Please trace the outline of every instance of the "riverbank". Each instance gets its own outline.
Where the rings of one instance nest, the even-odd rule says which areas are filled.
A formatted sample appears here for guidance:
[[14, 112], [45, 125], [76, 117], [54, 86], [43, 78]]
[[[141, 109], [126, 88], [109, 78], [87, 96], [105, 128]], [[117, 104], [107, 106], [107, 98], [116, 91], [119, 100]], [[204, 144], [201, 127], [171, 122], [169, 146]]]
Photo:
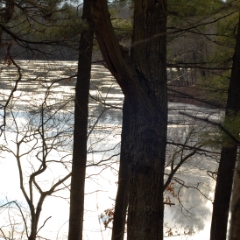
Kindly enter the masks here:
[[169, 102], [178, 103], [182, 103], [191, 104], [195, 105], [199, 107], [213, 108], [224, 109], [224, 106], [216, 102], [210, 101], [208, 99], [208, 94], [209, 94], [206, 90], [195, 84], [194, 85], [186, 86], [173, 86], [175, 85], [168, 86], [168, 100]]

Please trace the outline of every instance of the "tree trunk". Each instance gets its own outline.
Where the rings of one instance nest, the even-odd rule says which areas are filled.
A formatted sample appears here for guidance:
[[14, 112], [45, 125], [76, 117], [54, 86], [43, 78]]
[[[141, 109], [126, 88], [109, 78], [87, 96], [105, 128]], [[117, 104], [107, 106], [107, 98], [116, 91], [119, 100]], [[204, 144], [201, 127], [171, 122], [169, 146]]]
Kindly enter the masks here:
[[144, 239], [158, 240], [163, 239], [163, 215], [164, 211], [163, 204], [163, 184], [167, 128], [167, 97], [166, 54], [166, 1], [135, 0], [133, 39], [132, 57], [134, 66], [138, 74], [139, 84], [140, 88], [139, 95], [136, 100], [137, 106], [132, 104], [133, 110], [133, 114], [132, 118], [134, 122], [131, 131], [132, 136], [129, 140], [132, 144], [130, 163], [131, 167], [130, 171], [131, 175], [130, 181], [129, 198], [128, 219], [127, 232], [129, 240], [146, 240]]
[[229, 240], [240, 240], [240, 156], [239, 154], [238, 159], [237, 166], [235, 172], [234, 182], [233, 189], [231, 207], [231, 220], [230, 229]]
[[237, 147], [222, 147], [220, 161], [218, 171], [216, 187], [215, 192], [215, 198], [213, 206], [213, 210], [211, 226], [211, 240], [226, 240], [229, 207], [232, 189], [233, 176], [234, 172], [236, 157]]
[[94, 29], [98, 43], [104, 58], [111, 72], [121, 87], [128, 105], [128, 119], [130, 128], [123, 144], [128, 163], [129, 185], [129, 200], [127, 230], [127, 238], [130, 240], [143, 240], [147, 239], [156, 240], [163, 240], [163, 182], [165, 157], [167, 126], [167, 91], [166, 60], [166, 2], [162, 0], [157, 1], [153, 0], [135, 0], [134, 24], [132, 50], [130, 57], [122, 54], [110, 21], [106, 0], [91, 0], [92, 18], [91, 23]]
[[[213, 206], [213, 211], [211, 229], [211, 240], [226, 240], [227, 229], [228, 219], [229, 206], [231, 195], [233, 179], [233, 175], [235, 166], [237, 151], [237, 143], [232, 141], [228, 136], [222, 147], [220, 162], [218, 170], [217, 182], [216, 187], [215, 194], [215, 198]], [[225, 118], [226, 123], [230, 121], [233, 126], [239, 120], [240, 108], [240, 43], [240, 24], [238, 26], [238, 30], [236, 43], [235, 50], [233, 57], [233, 63], [228, 94], [228, 98], [226, 107]], [[240, 131], [239, 124], [236, 124], [236, 128], [235, 128], [233, 133], [237, 139]], [[240, 17], [239, 19], [239, 24], [240, 22]]]
[[28, 240], [36, 240], [37, 234], [37, 229], [38, 221], [37, 221], [35, 213], [32, 214], [35, 214], [30, 217], [32, 217], [31, 222], [31, 232], [29, 238], [28, 236]]
[[128, 138], [131, 143], [130, 174], [129, 200], [127, 230], [128, 239], [139, 239], [143, 240], [148, 239], [163, 239], [163, 175], [164, 171], [165, 149], [166, 136], [164, 136], [165, 131], [163, 121], [160, 116], [159, 112], [147, 109], [139, 104], [138, 111], [132, 113], [131, 116], [134, 120], [134, 127], [131, 132], [131, 137]]
[[124, 235], [126, 219], [126, 212], [128, 204], [128, 190], [129, 182], [128, 165], [127, 146], [127, 142], [128, 134], [131, 128], [130, 125], [130, 121], [129, 104], [127, 100], [127, 99], [124, 100], [123, 109], [123, 120], [122, 124], [121, 145], [121, 150], [119, 170], [118, 183], [118, 189], [115, 203], [115, 207], [113, 220], [112, 239], [113, 240], [122, 240], [124, 239]]
[[[70, 197], [70, 208], [69, 227], [69, 231], [68, 240], [81, 240], [82, 238], [83, 225], [84, 203], [84, 196], [85, 174], [86, 169], [87, 149], [87, 134], [88, 112], [88, 106], [89, 86], [91, 70], [92, 47], [93, 45], [93, 32], [90, 27], [82, 32], [80, 42], [78, 69], [76, 88], [75, 105], [75, 109], [74, 140], [73, 150], [72, 171], [71, 186]], [[89, 18], [89, 1], [84, 1], [83, 14], [83, 19]]]

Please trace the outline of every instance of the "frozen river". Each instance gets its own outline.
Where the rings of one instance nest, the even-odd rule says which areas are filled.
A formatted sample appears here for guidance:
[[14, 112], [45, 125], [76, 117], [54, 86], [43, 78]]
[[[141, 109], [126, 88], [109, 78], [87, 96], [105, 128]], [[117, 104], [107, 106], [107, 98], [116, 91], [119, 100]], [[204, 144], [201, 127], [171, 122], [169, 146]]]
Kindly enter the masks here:
[[[42, 61], [17, 61], [19, 69], [14, 66], [1, 65], [0, 100], [1, 127], [0, 150], [0, 198], [1, 206], [13, 200], [12, 204], [1, 208], [0, 227], [5, 234], [17, 239], [24, 233], [30, 219], [27, 205], [19, 186], [19, 163], [21, 167], [23, 176], [23, 184], [26, 189], [26, 195], [31, 196], [30, 175], [38, 170], [44, 158], [48, 169], [36, 177], [36, 183], [32, 193], [32, 200], [36, 207], [39, 198], [38, 187], [43, 191], [47, 191], [61, 179], [68, 175], [71, 170], [72, 135], [73, 127], [73, 105], [77, 63], [59, 61], [50, 63]], [[120, 89], [108, 71], [102, 65], [93, 65], [90, 96], [88, 155], [88, 163], [86, 183], [85, 215], [84, 220], [84, 239], [110, 239], [111, 231], [104, 228], [102, 220], [107, 219], [104, 215], [104, 210], [113, 208], [117, 185], [117, 179], [121, 126], [121, 109], [123, 98]], [[213, 191], [215, 181], [208, 175], [216, 170], [217, 150], [208, 148], [208, 153], [201, 151], [194, 153], [180, 168], [171, 182], [171, 186], [165, 194], [165, 201], [175, 205], [165, 205], [165, 238], [177, 240], [184, 239], [204, 240], [209, 238], [209, 231], [211, 215]], [[192, 105], [169, 103], [168, 143], [173, 143], [168, 145], [166, 168], [166, 180], [171, 170], [176, 165], [193, 151], [190, 147], [202, 148], [200, 143], [203, 133], [211, 131], [210, 126], [180, 114], [179, 111], [200, 117], [209, 117], [214, 120], [219, 119], [221, 113], [217, 110], [196, 107]], [[64, 183], [58, 186], [52, 196], [47, 197], [44, 203], [40, 220], [39, 227], [43, 226], [38, 235], [47, 239], [67, 239], [69, 196], [69, 178]], [[14, 201], [16, 201], [21, 209], [21, 213]], [[22, 216], [27, 220], [25, 226]]]

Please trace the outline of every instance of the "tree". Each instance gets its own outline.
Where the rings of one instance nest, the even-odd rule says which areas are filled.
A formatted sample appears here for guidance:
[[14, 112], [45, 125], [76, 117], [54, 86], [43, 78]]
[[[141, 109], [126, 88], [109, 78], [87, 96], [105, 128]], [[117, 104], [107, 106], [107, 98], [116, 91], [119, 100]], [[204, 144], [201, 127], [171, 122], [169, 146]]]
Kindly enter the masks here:
[[[74, 125], [74, 137], [73, 150], [72, 173], [71, 183], [70, 198], [70, 209], [69, 228], [69, 232], [68, 239], [71, 240], [82, 239], [83, 224], [84, 204], [84, 193], [85, 177], [87, 158], [87, 138], [88, 116], [88, 107], [89, 87], [91, 71], [91, 66], [93, 43], [93, 32], [91, 28], [90, 29], [86, 22], [86, 28], [82, 31], [81, 36], [79, 47], [79, 53], [78, 68], [76, 88], [75, 104]], [[86, 21], [89, 17], [90, 11], [90, 6], [88, 1], [84, 1], [83, 12], [82, 18]]]
[[[128, 239], [163, 239], [163, 182], [165, 158], [167, 123], [166, 54], [166, 20], [167, 14], [166, 1], [135, 1], [133, 37], [130, 57], [126, 51], [122, 51], [117, 41], [110, 21], [107, 4], [107, 1], [101, 0], [91, 0], [92, 17], [91, 22], [94, 29], [99, 46], [108, 67], [120, 86], [125, 96], [123, 112], [127, 122], [130, 130], [127, 134], [125, 141], [126, 146], [125, 153], [127, 157], [128, 164], [129, 184], [129, 195], [128, 218], [127, 229]], [[154, 37], [155, 34], [159, 34], [159, 37]]]
[[130, 115], [129, 111], [128, 104], [125, 99], [124, 103], [123, 110], [122, 133], [121, 138], [121, 150], [119, 170], [118, 177], [118, 186], [116, 199], [115, 204], [115, 208], [113, 218], [112, 240], [123, 240], [124, 236], [126, 219], [126, 213], [128, 205], [129, 182], [128, 159], [128, 152], [127, 150], [128, 144], [127, 138], [130, 131], [130, 118], [129, 120]]
[[14, 59], [61, 59], [69, 60], [67, 59], [77, 60], [77, 52], [79, 37], [82, 29], [81, 20], [79, 16], [80, 15], [74, 6], [69, 3], [62, 4], [61, 0], [42, 1], [41, 3], [34, 1], [30, 1], [26, 2], [10, 0], [4, 0], [1, 7], [0, 16], [1, 21], [0, 26], [1, 43], [0, 47], [2, 60], [9, 61], [6, 54], [8, 46], [12, 45], [11, 53]]
[[[21, 190], [26, 207], [22, 208], [20, 203], [14, 202], [21, 215], [15, 219], [21, 222], [22, 234], [25, 239], [34, 240], [39, 236], [39, 232], [51, 217], [49, 215], [45, 220], [41, 219], [42, 209], [44, 205], [46, 198], [53, 195], [67, 187], [64, 184], [71, 175], [67, 169], [69, 164], [67, 160], [68, 152], [63, 150], [64, 146], [63, 143], [66, 143], [69, 136], [68, 130], [68, 126], [71, 119], [61, 115], [61, 110], [67, 104], [55, 106], [53, 111], [49, 98], [50, 87], [45, 89], [44, 95], [44, 99], [31, 99], [31, 104], [28, 105], [28, 111], [20, 112], [18, 103], [22, 98], [29, 99], [29, 95], [26, 93], [16, 98], [12, 94], [10, 103], [5, 111], [9, 114], [4, 115], [6, 124], [4, 134], [1, 138], [1, 147], [2, 153], [7, 152], [13, 156], [15, 160], [19, 179], [19, 187]], [[52, 167], [62, 172], [57, 176], [53, 174], [49, 176]], [[14, 67], [19, 67], [13, 59]], [[29, 217], [24, 213], [29, 212]], [[58, 156], [55, 155], [58, 151]], [[24, 71], [22, 71], [21, 78]], [[13, 145], [9, 144], [11, 141]], [[41, 226], [38, 225], [42, 222]], [[12, 223], [10, 222], [10, 228]]]
[[[221, 152], [221, 156], [218, 170], [214, 204], [213, 205], [213, 211], [211, 227], [211, 240], [225, 240], [226, 238], [228, 218], [229, 207], [232, 189], [233, 177], [236, 162], [237, 152], [238, 143], [231, 138], [231, 136], [226, 135], [223, 141]], [[239, 125], [240, 103], [240, 80], [239, 82], [240, 74], [240, 59], [239, 61], [240, 53], [240, 22], [239, 20], [236, 38], [236, 42], [235, 49], [233, 57], [233, 62], [228, 92], [228, 96], [226, 108], [225, 113], [225, 119], [224, 123], [226, 128], [238, 139], [238, 135], [240, 130]]]
[[229, 240], [239, 240], [240, 238], [240, 215], [240, 173], [240, 154], [238, 157], [237, 166], [235, 169], [235, 173], [234, 180], [232, 196], [231, 205], [231, 216], [230, 227]]

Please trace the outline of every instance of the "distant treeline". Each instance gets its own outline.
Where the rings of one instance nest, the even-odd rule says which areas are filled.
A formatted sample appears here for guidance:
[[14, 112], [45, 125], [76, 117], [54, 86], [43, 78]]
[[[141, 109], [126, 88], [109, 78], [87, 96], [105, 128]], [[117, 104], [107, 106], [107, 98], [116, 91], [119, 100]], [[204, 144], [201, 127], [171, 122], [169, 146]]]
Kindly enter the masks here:
[[0, 57], [1, 61], [3, 61], [9, 58], [9, 54], [13, 59], [24, 60], [74, 60], [72, 61], [78, 60], [78, 54], [79, 56], [78, 49], [75, 47], [63, 46], [59, 45], [37, 44], [29, 44], [25, 46], [22, 46], [16, 43], [13, 43], [9, 50], [8, 46], [4, 47], [1, 48], [0, 53]]

